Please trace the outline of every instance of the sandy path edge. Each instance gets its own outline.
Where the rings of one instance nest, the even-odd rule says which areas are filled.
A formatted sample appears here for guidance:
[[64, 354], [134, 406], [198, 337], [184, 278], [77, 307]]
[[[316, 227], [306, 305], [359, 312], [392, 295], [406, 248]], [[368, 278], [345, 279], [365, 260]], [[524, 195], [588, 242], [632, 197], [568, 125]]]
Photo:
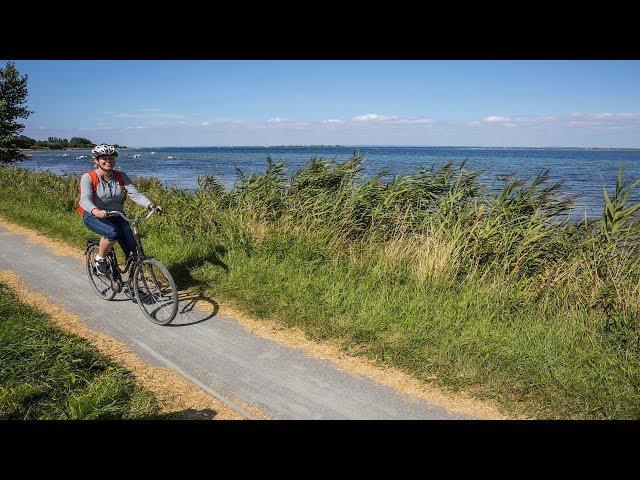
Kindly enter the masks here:
[[[233, 306], [223, 306], [219, 300], [220, 307], [219, 313], [235, 320], [248, 331], [256, 335], [279, 343], [288, 347], [298, 349], [314, 357], [329, 361], [341, 370], [357, 375], [361, 375], [393, 388], [409, 400], [420, 398], [452, 412], [478, 419], [524, 419], [525, 417], [515, 416], [504, 413], [495, 402], [477, 399], [462, 391], [454, 393], [445, 392], [441, 389], [421, 381], [395, 367], [380, 365], [369, 359], [362, 357], [357, 357], [347, 354], [337, 341], [325, 340], [321, 341], [309, 340], [301, 329], [293, 327], [285, 327], [273, 320], [267, 319], [256, 320]], [[24, 235], [29, 243], [42, 245], [55, 254], [71, 256], [82, 262], [84, 261], [83, 251], [64, 243], [60, 240], [54, 240], [32, 229], [11, 223], [0, 216], [0, 224], [12, 233]], [[169, 370], [193, 388], [197, 388], [178, 374]], [[92, 332], [84, 327], [87, 332], [96, 335], [105, 335]], [[227, 305], [232, 304], [230, 300], [224, 299]], [[210, 398], [204, 391], [197, 389]]]

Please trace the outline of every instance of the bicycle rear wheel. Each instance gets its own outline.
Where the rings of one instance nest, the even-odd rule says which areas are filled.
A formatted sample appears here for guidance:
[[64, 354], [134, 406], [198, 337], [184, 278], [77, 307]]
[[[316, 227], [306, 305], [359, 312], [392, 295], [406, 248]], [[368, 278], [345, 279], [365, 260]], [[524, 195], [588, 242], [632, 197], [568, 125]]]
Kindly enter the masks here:
[[90, 244], [87, 248], [85, 255], [86, 257], [86, 268], [91, 283], [97, 295], [106, 300], [112, 300], [116, 293], [112, 287], [112, 282], [109, 275], [103, 275], [98, 273], [95, 268], [95, 257], [98, 252], [98, 244]]
[[176, 287], [172, 276], [162, 263], [157, 260], [150, 258], [146, 258], [137, 266], [133, 275], [133, 287], [136, 300], [139, 306], [147, 318], [154, 323], [162, 325], [168, 325], [176, 317], [178, 306], [178, 296]]

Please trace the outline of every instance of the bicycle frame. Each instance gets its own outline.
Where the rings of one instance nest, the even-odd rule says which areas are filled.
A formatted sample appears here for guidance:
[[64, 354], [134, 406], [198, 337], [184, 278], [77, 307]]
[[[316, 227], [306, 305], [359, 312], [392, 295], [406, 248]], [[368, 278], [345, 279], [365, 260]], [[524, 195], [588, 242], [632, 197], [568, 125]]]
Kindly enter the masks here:
[[[107, 213], [107, 217], [114, 216], [119, 216], [128, 222], [131, 226], [135, 244], [135, 251], [132, 252], [126, 260], [124, 268], [122, 270], [118, 264], [116, 254], [112, 248], [108, 255], [113, 255], [113, 261], [115, 269], [114, 274], [117, 270], [117, 275], [127, 273], [130, 268], [132, 273], [136, 265], [141, 264], [145, 258], [152, 258], [152, 256], [147, 256], [144, 252], [138, 227], [139, 223], [147, 219], [157, 211], [156, 209], [152, 209], [149, 213], [130, 219], [120, 212], [116, 211], [110, 211]], [[127, 283], [131, 283], [131, 278], [129, 278]]]

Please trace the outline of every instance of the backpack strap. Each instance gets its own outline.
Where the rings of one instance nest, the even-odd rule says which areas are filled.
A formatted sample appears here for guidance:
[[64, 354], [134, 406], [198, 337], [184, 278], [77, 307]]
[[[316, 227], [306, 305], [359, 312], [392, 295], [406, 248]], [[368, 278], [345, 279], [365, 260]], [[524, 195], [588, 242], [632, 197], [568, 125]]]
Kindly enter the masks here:
[[95, 199], [95, 194], [97, 190], [97, 187], [99, 183], [99, 179], [97, 174], [94, 170], [90, 170], [86, 173], [88, 173], [91, 179], [93, 192], [94, 192], [94, 197]]
[[123, 177], [122, 176], [121, 172], [113, 170], [112, 173], [114, 177], [118, 182], [125, 192], [123, 198], [123, 202], [125, 201], [127, 197], [127, 193], [125, 187], [125, 182]]
[[[95, 193], [96, 195], [97, 188], [99, 181], [98, 177], [95, 171], [94, 170], [90, 170], [86, 172], [89, 176], [90, 177], [92, 186], [94, 203], [95, 203]], [[76, 208], [77, 213], [82, 216], [85, 213], [84, 209], [78, 204]]]

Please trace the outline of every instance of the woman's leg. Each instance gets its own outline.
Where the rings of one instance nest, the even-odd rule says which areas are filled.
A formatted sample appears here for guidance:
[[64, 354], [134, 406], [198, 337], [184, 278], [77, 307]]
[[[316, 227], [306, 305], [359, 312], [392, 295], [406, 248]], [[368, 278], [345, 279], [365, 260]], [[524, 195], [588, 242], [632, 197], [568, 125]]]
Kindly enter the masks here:
[[124, 253], [125, 257], [125, 261], [131, 252], [135, 250], [135, 242], [134, 238], [133, 233], [128, 222], [120, 217], [114, 217], [114, 221], [118, 229], [118, 241]]
[[116, 240], [109, 240], [101, 236], [98, 249], [98, 256], [104, 258], [111, 249], [116, 242]]
[[117, 240], [119, 236], [119, 232], [115, 225], [108, 219], [100, 219], [89, 213], [85, 213], [83, 216], [83, 220], [88, 229], [102, 236], [99, 243], [99, 249], [98, 256], [105, 257]]

